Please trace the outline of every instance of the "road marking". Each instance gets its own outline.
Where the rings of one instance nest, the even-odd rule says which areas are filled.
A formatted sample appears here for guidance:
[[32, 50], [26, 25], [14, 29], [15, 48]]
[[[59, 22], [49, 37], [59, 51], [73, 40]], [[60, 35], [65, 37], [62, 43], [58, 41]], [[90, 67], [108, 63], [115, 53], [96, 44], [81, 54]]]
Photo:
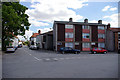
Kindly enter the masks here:
[[57, 58], [53, 58], [55, 60], [59, 60]]
[[42, 59], [37, 59], [39, 58], [32, 56], [37, 60], [41, 60]]
[[47, 60], [51, 60], [48, 58], [44, 59]]

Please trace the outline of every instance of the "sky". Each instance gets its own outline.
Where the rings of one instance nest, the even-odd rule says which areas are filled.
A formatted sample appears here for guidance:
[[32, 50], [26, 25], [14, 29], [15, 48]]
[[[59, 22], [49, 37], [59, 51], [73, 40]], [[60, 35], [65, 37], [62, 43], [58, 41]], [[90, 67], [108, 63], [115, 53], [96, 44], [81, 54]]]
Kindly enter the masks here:
[[[111, 27], [118, 27], [118, 2], [114, 0], [114, 3], [113, 1], [105, 2], [94, 1], [82, 0], [30, 0], [28, 3], [27, 0], [21, 0], [20, 3], [21, 4], [27, 7], [28, 7], [28, 11], [27, 9], [25, 13], [28, 14], [29, 18], [30, 19], [28, 19], [31, 24], [30, 28], [29, 26], [29, 30], [28, 32], [27, 30], [25, 35], [28, 39], [32, 34], [33, 32], [36, 33], [39, 31], [37, 30], [41, 30], [42, 33], [52, 30], [53, 25], [54, 21], [67, 21], [70, 19], [68, 18], [73, 18], [73, 22], [83, 22], [86, 17], [90, 23], [96, 23], [99, 21], [97, 20], [102, 20], [103, 24], [107, 24], [110, 23], [111, 25]], [[19, 36], [20, 39], [23, 39], [22, 36]]]

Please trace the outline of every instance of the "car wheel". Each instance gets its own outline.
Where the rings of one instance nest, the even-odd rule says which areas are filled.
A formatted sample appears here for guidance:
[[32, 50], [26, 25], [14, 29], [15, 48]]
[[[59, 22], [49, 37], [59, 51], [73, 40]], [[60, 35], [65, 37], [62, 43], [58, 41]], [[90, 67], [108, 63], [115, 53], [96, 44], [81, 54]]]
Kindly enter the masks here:
[[63, 54], [66, 52], [62, 51], [62, 55]]
[[93, 53], [95, 54], [98, 53], [94, 51]]
[[108, 53], [106, 52], [105, 50], [104, 54]]

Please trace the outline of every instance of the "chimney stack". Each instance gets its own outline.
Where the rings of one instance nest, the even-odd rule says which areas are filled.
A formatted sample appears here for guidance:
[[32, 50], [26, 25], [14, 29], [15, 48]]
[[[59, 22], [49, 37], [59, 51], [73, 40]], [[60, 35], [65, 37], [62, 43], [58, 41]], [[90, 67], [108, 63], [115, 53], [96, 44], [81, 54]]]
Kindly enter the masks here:
[[99, 19], [98, 24], [102, 24], [102, 20], [100, 20]]
[[85, 18], [84, 23], [88, 23], [88, 19], [86, 19]]
[[73, 21], [72, 18], [69, 18], [69, 22], [72, 22]]
[[108, 30], [110, 27], [110, 23], [108, 23], [107, 28]]
[[41, 30], [38, 30], [38, 33], [41, 34]]

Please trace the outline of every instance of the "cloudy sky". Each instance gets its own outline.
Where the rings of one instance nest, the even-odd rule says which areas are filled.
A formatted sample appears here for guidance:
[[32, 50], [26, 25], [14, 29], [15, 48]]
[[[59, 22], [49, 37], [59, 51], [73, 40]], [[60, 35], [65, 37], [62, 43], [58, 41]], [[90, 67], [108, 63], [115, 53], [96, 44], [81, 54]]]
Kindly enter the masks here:
[[90, 22], [98, 22], [98, 20], [102, 20], [104, 25], [105, 24], [111, 23], [111, 27], [118, 27], [118, 2], [114, 0], [114, 2], [93, 2], [95, 1], [90, 2], [87, 0], [30, 0], [29, 2], [25, 2], [28, 0], [21, 0], [20, 4], [24, 5], [24, 6], [28, 7], [28, 9], [25, 13], [29, 15], [29, 21], [31, 24], [30, 29], [28, 32], [27, 30], [25, 35], [29, 38], [32, 34], [33, 33], [38, 32], [39, 28], [40, 29], [42, 33], [52, 30], [54, 20], [55, 21], [68, 21], [71, 16], [73, 19], [73, 21], [82, 22], [83, 22], [86, 17], [89, 21]]

